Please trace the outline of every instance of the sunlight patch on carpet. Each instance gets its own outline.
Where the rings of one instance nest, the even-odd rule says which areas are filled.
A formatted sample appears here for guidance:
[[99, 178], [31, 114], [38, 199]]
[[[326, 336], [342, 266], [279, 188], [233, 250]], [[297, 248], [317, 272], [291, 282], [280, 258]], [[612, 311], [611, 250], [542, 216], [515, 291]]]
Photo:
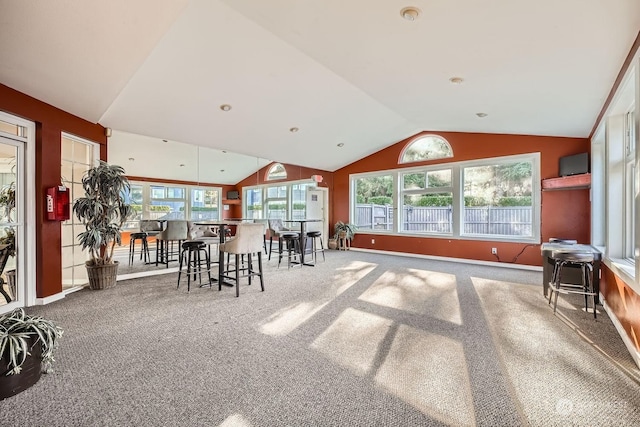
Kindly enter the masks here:
[[[516, 399], [520, 402], [525, 416], [531, 425], [607, 425], [607, 419], [617, 419], [620, 425], [637, 425], [637, 410], [640, 399], [637, 395], [611, 393], [611, 384], [621, 384], [620, 389], [627, 390], [631, 381], [607, 359], [593, 350], [590, 344], [578, 333], [555, 315], [542, 294], [543, 289], [526, 285], [472, 277], [472, 283], [478, 294], [498, 352], [502, 361], [506, 378], [510, 383]], [[606, 328], [608, 321], [601, 319], [595, 320], [591, 315], [580, 310], [566, 310], [563, 303], [563, 314], [568, 316], [583, 329]], [[593, 394], [602, 396], [610, 393], [607, 401], [589, 398]]]
[[326, 305], [328, 301], [323, 302], [302, 302], [283, 309], [269, 317], [259, 328], [262, 333], [273, 336], [285, 336], [294, 330], [309, 319]]
[[309, 346], [325, 355], [330, 360], [348, 369], [356, 375], [363, 376], [371, 372], [382, 343], [393, 323], [393, 320], [351, 308], [348, 308]]
[[334, 282], [331, 288], [331, 292], [336, 296], [341, 294], [363, 278], [372, 271], [378, 265], [368, 262], [354, 261], [345, 267], [336, 269], [337, 274], [334, 277]]
[[337, 272], [331, 284], [320, 297], [310, 301], [303, 301], [282, 309], [268, 317], [258, 328], [262, 333], [273, 336], [284, 336], [290, 333], [311, 318], [330, 302], [374, 270], [377, 264], [355, 261], [343, 268], [336, 269]]
[[389, 307], [418, 314], [428, 314], [433, 317], [460, 325], [462, 323], [459, 303], [456, 286], [456, 275], [416, 269], [407, 269], [402, 271], [388, 271], [381, 275], [358, 299], [382, 306]]
[[470, 426], [475, 424], [474, 409], [468, 372], [464, 351], [461, 343], [446, 337], [427, 333], [405, 325], [400, 325], [387, 356], [375, 377], [375, 382], [384, 390], [394, 395], [431, 417], [449, 425]]
[[233, 414], [225, 419], [218, 427], [252, 427], [252, 424], [244, 417], [240, 414]]

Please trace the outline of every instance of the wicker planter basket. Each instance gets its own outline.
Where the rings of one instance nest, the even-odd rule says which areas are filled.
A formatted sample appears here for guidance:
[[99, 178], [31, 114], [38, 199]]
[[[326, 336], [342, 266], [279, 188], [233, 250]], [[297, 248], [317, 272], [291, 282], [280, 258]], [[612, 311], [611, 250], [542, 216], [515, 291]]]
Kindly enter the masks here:
[[9, 369], [7, 368], [8, 362], [4, 357], [0, 359], [0, 400], [3, 400], [27, 389], [37, 383], [41, 375], [41, 346], [40, 342], [36, 342], [37, 338], [32, 336], [26, 339], [29, 344], [30, 352], [22, 366], [22, 370], [19, 374], [11, 375], [7, 375]]
[[90, 288], [93, 290], [99, 290], [111, 288], [115, 286], [117, 277], [117, 272], [119, 263], [117, 261], [113, 264], [101, 265], [92, 265], [89, 260], [86, 264]]

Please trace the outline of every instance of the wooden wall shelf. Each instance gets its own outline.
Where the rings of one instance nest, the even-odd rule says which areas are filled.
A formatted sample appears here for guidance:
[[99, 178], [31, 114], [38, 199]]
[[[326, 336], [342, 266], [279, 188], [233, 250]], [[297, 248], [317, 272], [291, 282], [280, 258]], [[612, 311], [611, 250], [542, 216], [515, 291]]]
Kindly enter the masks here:
[[222, 202], [225, 205], [239, 205], [241, 204], [241, 200], [239, 199], [223, 199]]
[[590, 188], [591, 180], [590, 172], [585, 174], [581, 174], [563, 177], [543, 179], [542, 182], [542, 191], [563, 190], [586, 189]]

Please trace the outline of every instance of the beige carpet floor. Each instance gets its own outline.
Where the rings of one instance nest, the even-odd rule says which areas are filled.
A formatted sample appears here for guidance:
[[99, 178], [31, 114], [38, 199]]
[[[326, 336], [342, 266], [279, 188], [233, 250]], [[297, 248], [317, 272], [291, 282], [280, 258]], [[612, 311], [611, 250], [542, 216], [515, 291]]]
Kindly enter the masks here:
[[76, 292], [55, 303], [27, 310], [54, 320], [66, 330], [56, 355], [55, 371], [24, 392], [0, 403], [0, 425], [61, 426], [464, 426], [484, 425], [631, 426], [640, 425], [640, 386], [637, 380], [638, 371], [604, 311], [596, 319], [580, 310], [580, 302], [562, 299], [556, 316], [542, 296], [542, 273], [352, 251], [332, 251], [315, 267], [278, 269], [274, 260], [265, 264], [265, 292], [243, 281], [239, 299], [232, 288], [176, 288], [177, 273], [119, 282], [113, 290]]

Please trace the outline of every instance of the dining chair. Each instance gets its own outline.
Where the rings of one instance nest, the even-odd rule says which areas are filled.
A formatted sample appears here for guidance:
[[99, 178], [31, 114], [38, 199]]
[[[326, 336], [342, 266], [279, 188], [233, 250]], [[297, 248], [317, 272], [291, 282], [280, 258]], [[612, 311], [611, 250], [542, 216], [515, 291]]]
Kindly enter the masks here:
[[212, 226], [206, 225], [199, 225], [192, 221], [188, 221], [188, 232], [187, 241], [196, 240], [204, 242], [207, 246], [207, 250], [210, 261], [211, 259], [211, 246], [214, 245], [217, 247], [220, 242], [220, 237], [218, 233], [213, 230]]
[[[170, 220], [166, 222], [166, 228], [157, 235], [156, 262], [156, 266], [160, 263], [165, 264], [167, 268], [170, 261], [178, 261], [178, 257], [180, 252], [180, 246], [183, 241], [187, 240], [188, 236], [188, 225], [186, 220]], [[178, 249], [175, 249], [175, 245], [177, 242]]]
[[[230, 276], [229, 262], [227, 265], [227, 270], [220, 275], [222, 279], [227, 278], [235, 281], [236, 293], [236, 297], [239, 297], [239, 282], [240, 278], [247, 277], [250, 286], [252, 276], [259, 276], [261, 289], [264, 292], [264, 286], [262, 262], [262, 250], [264, 230], [264, 225], [260, 223], [239, 223], [237, 227], [235, 236], [229, 239], [224, 243], [220, 244], [220, 249], [221, 255], [224, 253], [235, 255], [234, 276]], [[241, 266], [240, 256], [247, 255], [247, 267]], [[254, 269], [252, 254], [257, 254], [258, 262], [258, 269]], [[219, 280], [219, 290], [222, 290], [222, 280]], [[243, 274], [239, 275], [242, 270]]]
[[280, 258], [283, 251], [283, 234], [286, 234], [288, 238], [295, 237], [291, 234], [296, 234], [299, 238], [299, 233], [288, 228], [284, 227], [283, 223], [281, 219], [268, 219], [269, 241], [269, 251], [268, 260], [272, 259], [271, 258], [273, 238], [276, 237], [278, 240], [278, 251]]

